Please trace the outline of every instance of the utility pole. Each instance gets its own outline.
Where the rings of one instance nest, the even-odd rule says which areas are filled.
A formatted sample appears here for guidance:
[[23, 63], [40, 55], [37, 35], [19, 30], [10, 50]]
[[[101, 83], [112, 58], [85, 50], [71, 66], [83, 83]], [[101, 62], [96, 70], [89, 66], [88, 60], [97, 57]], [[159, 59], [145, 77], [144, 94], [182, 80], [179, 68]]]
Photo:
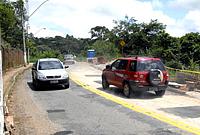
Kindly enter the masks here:
[[22, 13], [22, 18], [21, 16], [22, 20], [22, 32], [23, 36], [22, 34], [23, 38], [23, 45], [24, 59], [24, 65], [26, 66], [27, 65], [27, 61], [26, 48], [26, 42], [25, 35], [24, 26], [25, 24], [23, 12]]
[[1, 23], [0, 25], [0, 134], [2, 134], [3, 135], [4, 131], [4, 119], [3, 104], [3, 77], [2, 72], [3, 74], [2, 69], [2, 54], [1, 49], [2, 45], [1, 42], [2, 44], [1, 35]]
[[[26, 11], [27, 15], [26, 13], [26, 19], [27, 23], [26, 25], [27, 39], [27, 44], [29, 41], [29, 4], [28, 0], [26, 0]], [[30, 59], [29, 52], [29, 48], [26, 50], [28, 50], [28, 54], [26, 55], [28, 55], [27, 59], [27, 63], [29, 63], [29, 57]]]
[[[29, 30], [29, 26], [30, 28], [29, 24], [29, 20], [32, 15], [44, 4], [48, 1], [50, 0], [46, 0], [41, 3], [29, 16], [29, 1], [27, 0], [25, 0], [26, 4], [26, 7], [27, 13], [25, 17], [26, 17], [25, 20], [26, 21], [27, 21], [26, 25], [27, 39], [27, 44], [29, 40], [29, 36], [28, 38], [29, 34], [28, 32]], [[26, 48], [26, 41], [25, 43], [26, 40], [24, 30], [23, 31], [23, 37], [24, 51], [24, 60], [27, 65], [27, 58], [28, 58], [28, 64], [29, 62], [30, 56], [29, 55], [29, 51], [30, 51], [28, 48], [28, 57], [27, 57]], [[25, 23], [25, 22], [21, 23], [23, 24], [23, 28]], [[22, 20], [24, 20], [23, 18]]]

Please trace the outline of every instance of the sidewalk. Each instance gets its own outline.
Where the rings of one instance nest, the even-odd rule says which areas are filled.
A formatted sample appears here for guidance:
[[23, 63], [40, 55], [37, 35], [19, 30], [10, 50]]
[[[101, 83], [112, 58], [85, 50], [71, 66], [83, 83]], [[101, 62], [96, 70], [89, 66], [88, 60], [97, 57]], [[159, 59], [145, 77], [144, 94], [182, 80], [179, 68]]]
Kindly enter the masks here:
[[13, 118], [14, 117], [10, 115], [7, 107], [7, 104], [10, 92], [11, 92], [13, 86], [14, 86], [16, 79], [18, 76], [18, 75], [22, 74], [25, 70], [29, 69], [32, 65], [33, 64], [30, 64], [25, 67], [14, 68], [9, 70], [5, 73], [3, 75], [3, 98], [4, 108], [4, 112], [1, 113], [1, 116], [2, 114], [5, 118], [5, 122], [4, 120], [6, 127], [6, 131], [7, 129], [6, 133], [4, 134], [8, 134], [7, 132], [12, 132], [14, 125]]
[[[186, 95], [190, 97], [195, 98], [200, 100], [200, 90], [190, 91], [186, 91], [181, 88], [182, 86], [183, 85], [173, 82], [169, 82], [169, 87], [170, 89], [169, 90], [178, 94]], [[106, 64], [97, 64], [99, 65], [90, 64], [91, 66], [101, 71], [105, 68], [107, 64], [110, 64], [108, 63]]]
[[14, 68], [7, 71], [5, 72], [7, 73], [3, 74], [3, 84], [4, 90], [3, 94], [4, 98], [4, 102], [7, 101], [8, 96], [11, 89], [15, 82], [17, 76], [23, 73], [24, 71], [32, 66], [32, 64], [27, 65], [25, 68], [24, 66], [19, 68]]

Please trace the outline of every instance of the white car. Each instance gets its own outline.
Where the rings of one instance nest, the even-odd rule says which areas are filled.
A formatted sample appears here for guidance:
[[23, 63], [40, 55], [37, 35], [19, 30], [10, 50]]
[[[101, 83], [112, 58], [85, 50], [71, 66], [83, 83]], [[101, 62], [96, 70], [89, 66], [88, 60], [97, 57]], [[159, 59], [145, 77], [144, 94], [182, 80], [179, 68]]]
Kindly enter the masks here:
[[64, 64], [67, 65], [71, 65], [76, 63], [74, 58], [76, 58], [76, 56], [71, 54], [66, 54], [68, 55], [64, 55]]
[[68, 66], [64, 66], [62, 62], [58, 59], [54, 58], [45, 58], [43, 59], [39, 59], [34, 65], [33, 63], [32, 72], [32, 78], [33, 84], [38, 90], [41, 86], [58, 85], [63, 85], [65, 89], [66, 88], [69, 88], [69, 76], [66, 70], [67, 67], [68, 69]]

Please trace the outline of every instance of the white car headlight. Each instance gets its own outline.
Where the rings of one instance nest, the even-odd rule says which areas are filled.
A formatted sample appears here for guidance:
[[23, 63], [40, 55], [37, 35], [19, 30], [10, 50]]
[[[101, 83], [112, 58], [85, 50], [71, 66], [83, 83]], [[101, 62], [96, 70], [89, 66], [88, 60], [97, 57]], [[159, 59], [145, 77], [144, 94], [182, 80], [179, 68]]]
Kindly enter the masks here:
[[64, 79], [66, 79], [70, 76], [67, 74], [63, 74], [62, 77]]
[[46, 79], [46, 76], [39, 72], [38, 71], [37, 77], [38, 75], [38, 79]]

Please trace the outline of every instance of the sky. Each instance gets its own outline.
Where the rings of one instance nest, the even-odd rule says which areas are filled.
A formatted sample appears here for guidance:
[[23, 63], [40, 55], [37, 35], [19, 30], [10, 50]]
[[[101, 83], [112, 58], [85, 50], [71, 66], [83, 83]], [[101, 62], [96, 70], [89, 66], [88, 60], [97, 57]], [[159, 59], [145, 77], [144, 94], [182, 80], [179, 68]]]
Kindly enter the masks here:
[[[190, 32], [200, 32], [200, 0], [50, 0], [45, 3], [30, 17], [29, 21], [30, 27], [29, 32], [33, 33], [35, 37], [49, 37], [60, 36], [65, 37], [68, 33], [68, 35], [72, 35], [77, 38], [90, 38], [91, 34], [89, 33], [90, 29], [96, 26], [105, 26], [111, 30], [115, 25], [112, 20], [123, 20], [125, 16], [134, 17], [138, 22], [142, 22], [149, 23], [151, 19], [158, 19], [158, 22], [163, 23], [166, 27], [166, 32], [175, 37], [180, 37]], [[29, 0], [28, 4], [29, 6], [29, 14], [33, 13], [36, 8], [46, 0]]]

